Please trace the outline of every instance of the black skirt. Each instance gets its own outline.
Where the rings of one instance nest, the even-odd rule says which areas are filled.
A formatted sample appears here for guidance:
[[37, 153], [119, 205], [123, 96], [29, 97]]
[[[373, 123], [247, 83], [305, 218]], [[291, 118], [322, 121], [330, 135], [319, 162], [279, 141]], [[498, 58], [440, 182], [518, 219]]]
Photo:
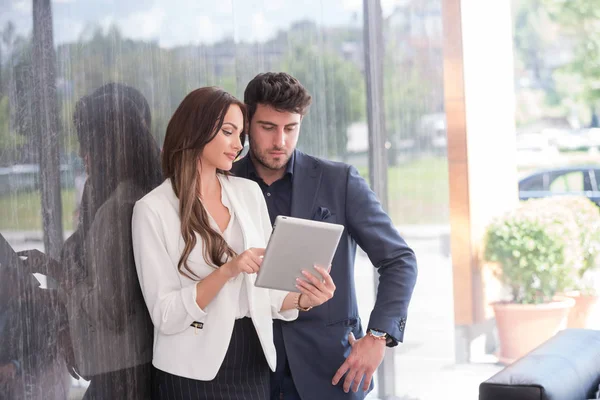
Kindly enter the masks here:
[[243, 318], [235, 321], [233, 332], [229, 346], [223, 362], [215, 378], [210, 381], [195, 380], [173, 375], [157, 369], [155, 371], [155, 381], [153, 399], [158, 400], [243, 400], [268, 400], [270, 388], [270, 370], [251, 318]]

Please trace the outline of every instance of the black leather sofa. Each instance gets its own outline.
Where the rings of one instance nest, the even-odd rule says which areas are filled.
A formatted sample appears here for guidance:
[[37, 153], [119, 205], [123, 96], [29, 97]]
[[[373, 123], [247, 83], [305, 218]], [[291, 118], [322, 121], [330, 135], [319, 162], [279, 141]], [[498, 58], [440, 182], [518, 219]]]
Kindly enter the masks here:
[[486, 381], [480, 384], [479, 391], [479, 400], [570, 400], [597, 399], [600, 381], [600, 331], [584, 329], [568, 329], [561, 332], [522, 358], [516, 361]]

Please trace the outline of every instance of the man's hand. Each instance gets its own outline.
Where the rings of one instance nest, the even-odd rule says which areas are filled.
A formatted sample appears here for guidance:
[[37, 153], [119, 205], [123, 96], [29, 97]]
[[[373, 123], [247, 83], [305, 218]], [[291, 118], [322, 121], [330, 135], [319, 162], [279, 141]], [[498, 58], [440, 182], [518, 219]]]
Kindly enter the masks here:
[[364, 375], [363, 391], [367, 391], [370, 385], [374, 373], [383, 360], [385, 354], [386, 342], [385, 340], [376, 339], [368, 335], [360, 339], [356, 340], [351, 331], [348, 338], [352, 349], [350, 354], [342, 365], [338, 370], [332, 380], [332, 385], [337, 385], [345, 373], [346, 375], [343, 387], [344, 392], [348, 393], [351, 387], [354, 392], [357, 392], [361, 381]]

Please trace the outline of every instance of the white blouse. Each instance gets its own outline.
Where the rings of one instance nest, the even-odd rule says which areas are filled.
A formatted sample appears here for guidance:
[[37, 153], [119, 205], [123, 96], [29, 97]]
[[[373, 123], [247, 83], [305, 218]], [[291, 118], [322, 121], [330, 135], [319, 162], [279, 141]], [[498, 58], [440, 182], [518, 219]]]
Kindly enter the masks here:
[[[224, 190], [221, 187], [221, 202], [228, 210], [230, 215], [230, 219], [225, 231], [221, 232], [217, 223], [207, 210], [207, 213], [211, 227], [221, 234], [227, 243], [236, 254], [241, 254], [244, 250], [243, 233], [239, 221], [236, 217], [236, 215], [231, 206], [230, 200]], [[238, 299], [234, 302], [239, 305], [236, 315], [236, 319], [240, 319], [245, 317], [249, 317], [248, 294], [244, 283], [247, 278], [247, 273], [240, 273], [237, 277], [230, 280], [228, 284], [234, 287], [234, 293], [238, 293]], [[196, 291], [193, 291], [194, 303], [196, 300]]]

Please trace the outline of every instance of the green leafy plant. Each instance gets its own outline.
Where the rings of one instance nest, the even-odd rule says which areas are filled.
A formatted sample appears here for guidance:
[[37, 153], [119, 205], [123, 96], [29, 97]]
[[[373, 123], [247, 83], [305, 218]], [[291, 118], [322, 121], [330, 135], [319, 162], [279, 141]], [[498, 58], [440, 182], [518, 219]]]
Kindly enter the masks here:
[[486, 232], [484, 256], [487, 261], [494, 262], [499, 265], [498, 275], [502, 282], [510, 288], [512, 302], [526, 304], [550, 302], [555, 294], [573, 286], [579, 273], [584, 267], [584, 258], [581, 242], [580, 230], [573, 213], [560, 201], [553, 201], [559, 198], [528, 200], [517, 208], [498, 218], [491, 223]]
[[[582, 267], [577, 273], [572, 289], [579, 291], [583, 294], [596, 294], [596, 291], [591, 280], [591, 272], [599, 266], [598, 262], [598, 258], [600, 254], [600, 208], [586, 197], [580, 196], [561, 196], [552, 199], [552, 202], [557, 206], [563, 207], [571, 213], [573, 218], [579, 229], [579, 237], [581, 249], [583, 253], [583, 263]], [[549, 202], [551, 199], [543, 199]]]

